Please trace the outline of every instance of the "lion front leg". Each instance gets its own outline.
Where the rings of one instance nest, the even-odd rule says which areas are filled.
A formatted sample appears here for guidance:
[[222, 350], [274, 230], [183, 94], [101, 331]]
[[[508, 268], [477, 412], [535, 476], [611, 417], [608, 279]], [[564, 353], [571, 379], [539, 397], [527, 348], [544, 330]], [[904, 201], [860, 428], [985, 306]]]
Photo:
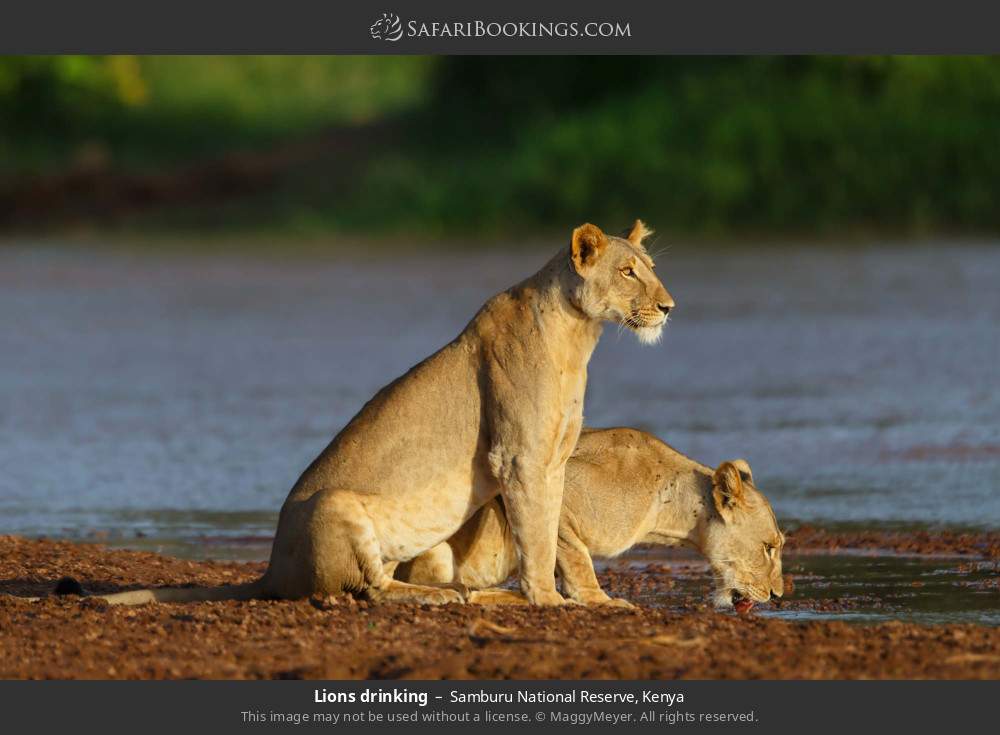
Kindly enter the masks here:
[[519, 562], [519, 579], [521, 589], [530, 604], [551, 606], [566, 604], [566, 600], [556, 591], [555, 582], [556, 548], [562, 497], [564, 472], [549, 473], [543, 464], [526, 457], [513, 457], [508, 466], [508, 471], [501, 474], [501, 492]]
[[624, 599], [610, 597], [603, 591], [597, 578], [588, 548], [563, 518], [559, 531], [557, 563], [564, 591], [569, 598], [577, 602], [588, 605], [612, 605], [622, 607], [635, 607]]

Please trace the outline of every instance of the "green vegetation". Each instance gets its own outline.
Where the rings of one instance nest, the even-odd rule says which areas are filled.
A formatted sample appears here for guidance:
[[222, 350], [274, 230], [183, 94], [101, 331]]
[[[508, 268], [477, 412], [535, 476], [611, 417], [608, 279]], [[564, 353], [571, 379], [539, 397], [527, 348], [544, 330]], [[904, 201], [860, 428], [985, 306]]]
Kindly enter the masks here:
[[426, 97], [432, 62], [413, 58], [275, 56], [210, 57], [128, 56], [93, 57], [63, 56], [59, 57], [0, 57], [0, 169], [26, 172], [71, 166], [75, 157], [99, 147], [121, 170], [156, 169], [237, 150], [259, 149], [313, 134], [331, 125], [362, 125], [416, 106]]
[[560, 227], [585, 219], [618, 224], [640, 214], [664, 229], [717, 236], [763, 233], [829, 234], [852, 230], [924, 233], [938, 231], [989, 233], [1000, 230], [1000, 209], [993, 205], [1000, 176], [1000, 57], [878, 57], [648, 58], [614, 57], [478, 58], [146, 57], [0, 59], [0, 166], [15, 175], [66, 168], [97, 146], [113, 171], [178, 169], [230, 151], [274, 151], [298, 142], [343, 139], [344, 145], [318, 145], [315, 155], [292, 157], [265, 188], [212, 201], [146, 208], [124, 219], [140, 227], [382, 232], [410, 231], [428, 235]]

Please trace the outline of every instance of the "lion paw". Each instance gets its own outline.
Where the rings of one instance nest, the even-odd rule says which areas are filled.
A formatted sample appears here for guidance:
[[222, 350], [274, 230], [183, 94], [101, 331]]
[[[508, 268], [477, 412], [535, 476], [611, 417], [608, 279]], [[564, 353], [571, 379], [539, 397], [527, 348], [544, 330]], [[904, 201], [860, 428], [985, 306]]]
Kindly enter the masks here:
[[556, 591], [537, 591], [525, 594], [530, 604], [540, 606], [560, 606], [570, 604], [574, 604], [575, 601], [565, 598]]
[[606, 606], [633, 609], [637, 607], [625, 599], [619, 598], [612, 598], [602, 591], [596, 592], [577, 594], [574, 599], [580, 604], [591, 606]]
[[442, 588], [435, 591], [424, 600], [427, 604], [432, 604], [436, 605], [456, 603], [461, 604], [466, 602], [466, 596], [462, 594], [459, 590], [447, 588]]

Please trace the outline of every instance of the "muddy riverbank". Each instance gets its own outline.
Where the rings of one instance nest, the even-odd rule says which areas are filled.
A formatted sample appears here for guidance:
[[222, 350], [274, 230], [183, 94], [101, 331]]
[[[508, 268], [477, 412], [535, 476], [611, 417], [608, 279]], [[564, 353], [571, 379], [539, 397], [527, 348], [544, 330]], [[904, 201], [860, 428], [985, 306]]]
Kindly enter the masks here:
[[[195, 562], [145, 552], [0, 536], [0, 593], [0, 642], [0, 677], [14, 678], [698, 678], [1000, 678], [1000, 628], [980, 625], [850, 624], [837, 620], [790, 620], [773, 617], [767, 605], [745, 617], [715, 612], [704, 604], [707, 585], [680, 562], [616, 565], [602, 571], [602, 581], [611, 594], [642, 598], [643, 591], [655, 588], [664, 602], [632, 610], [571, 608], [556, 609], [484, 608], [457, 605], [435, 608], [410, 605], [369, 606], [366, 602], [316, 600], [162, 604], [123, 609], [71, 596], [27, 602], [11, 595], [47, 595], [60, 575], [76, 576], [88, 591], [103, 592], [137, 586], [187, 583], [210, 585], [249, 580], [261, 572], [262, 563]], [[794, 574], [791, 593], [778, 610], [807, 610], [816, 604], [796, 600]]]
[[887, 552], [906, 555], [929, 555], [978, 557], [995, 559], [1000, 558], [1000, 531], [965, 531], [918, 529], [901, 531], [885, 530], [832, 530], [803, 524], [788, 534], [788, 549], [798, 553], [827, 553], [841, 550]]

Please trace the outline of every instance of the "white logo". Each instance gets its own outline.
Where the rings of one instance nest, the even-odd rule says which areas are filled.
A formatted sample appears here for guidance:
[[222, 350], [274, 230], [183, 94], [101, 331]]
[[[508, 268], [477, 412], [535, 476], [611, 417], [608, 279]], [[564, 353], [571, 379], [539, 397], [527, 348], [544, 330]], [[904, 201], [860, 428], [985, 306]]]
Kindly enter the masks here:
[[373, 39], [394, 42], [399, 40], [403, 34], [403, 28], [399, 16], [391, 13], [383, 13], [382, 17], [370, 27], [370, 32]]

